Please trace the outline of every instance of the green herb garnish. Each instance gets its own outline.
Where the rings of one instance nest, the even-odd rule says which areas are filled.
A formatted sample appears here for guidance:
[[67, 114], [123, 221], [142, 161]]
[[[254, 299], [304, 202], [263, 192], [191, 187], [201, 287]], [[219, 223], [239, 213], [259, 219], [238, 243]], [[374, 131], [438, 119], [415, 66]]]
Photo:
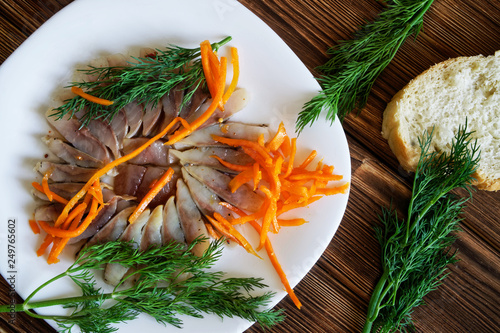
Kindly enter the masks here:
[[[62, 119], [66, 114], [73, 115], [79, 111], [86, 110], [81, 118], [82, 125], [87, 125], [90, 120], [99, 118], [111, 120], [116, 113], [126, 105], [133, 102], [156, 105], [162, 97], [175, 87], [189, 90], [184, 97], [183, 103], [189, 101], [197, 87], [205, 82], [200, 58], [200, 48], [194, 48], [190, 49], [172, 45], [167, 50], [156, 50], [157, 54], [153, 57], [135, 58], [127, 67], [93, 67], [81, 70], [84, 74], [96, 76], [98, 80], [91, 82], [73, 82], [69, 87], [74, 86], [82, 88], [86, 92], [96, 97], [115, 102], [111, 105], [105, 106], [93, 103], [79, 96], [66, 100], [64, 104], [54, 109], [52, 116]], [[230, 41], [232, 37], [227, 37], [217, 43], [211, 44], [214, 51]]]
[[342, 121], [347, 114], [356, 109], [360, 110], [365, 106], [371, 89], [376, 79], [393, 58], [399, 48], [411, 34], [417, 35], [421, 29], [424, 15], [434, 0], [400, 0], [400, 1], [387, 1], [387, 7], [376, 20], [362, 27], [356, 34], [354, 39], [343, 41], [336, 47], [332, 47], [327, 51], [332, 57], [324, 64], [316, 69], [322, 74], [318, 79], [323, 90], [305, 104], [297, 119], [296, 126], [297, 132], [301, 132], [307, 124], [312, 125], [319, 117], [323, 110], [327, 111], [326, 118], [333, 123], [336, 115]]
[[449, 192], [456, 188], [465, 188], [471, 196], [470, 185], [479, 162], [479, 153], [476, 141], [472, 143], [470, 137], [471, 133], [466, 133], [467, 125], [458, 129], [449, 154], [428, 151], [431, 145], [432, 133], [428, 133], [420, 140], [421, 154], [415, 174], [411, 199], [406, 220], [399, 219], [395, 211], [383, 207], [380, 219], [384, 227], [375, 230], [382, 249], [381, 256], [383, 268], [383, 274], [375, 288], [369, 303], [368, 312], [363, 332], [388, 332], [397, 331], [406, 332], [414, 328], [411, 317], [412, 308], [422, 304], [425, 295], [439, 286], [446, 275], [446, 265], [456, 262], [455, 253], [451, 253], [449, 248], [456, 238], [452, 233], [459, 230], [460, 214], [464, 205], [468, 198], [459, 198]]
[[[263, 327], [269, 327], [285, 319], [282, 310], [259, 310], [267, 305], [274, 294], [269, 292], [256, 296], [249, 295], [251, 291], [267, 287], [260, 278], [223, 278], [224, 273], [208, 271], [220, 256], [222, 252], [223, 241], [214, 241], [200, 258], [190, 252], [194, 245], [203, 240], [197, 238], [186, 251], [183, 245], [174, 243], [158, 248], [151, 248], [142, 252], [131, 247], [129, 243], [116, 241], [91, 246], [84, 249], [74, 263], [64, 272], [47, 281], [30, 294], [22, 304], [0, 306], [0, 312], [23, 311], [32, 317], [56, 321], [63, 332], [70, 332], [76, 325], [84, 332], [102, 333], [117, 331], [111, 324], [135, 319], [142, 312], [154, 317], [158, 323], [182, 327], [182, 322], [176, 315], [186, 315], [203, 319], [202, 313], [214, 314], [222, 318], [235, 316], [257, 322]], [[109, 263], [118, 263], [134, 270], [122, 279], [137, 277], [136, 283], [132, 286], [122, 283], [109, 293], [96, 286], [96, 281], [92, 270], [101, 270]], [[30, 301], [41, 289], [65, 277], [69, 277], [81, 290], [81, 296], [40, 301]], [[75, 310], [69, 315], [40, 315], [31, 310], [58, 305]]]

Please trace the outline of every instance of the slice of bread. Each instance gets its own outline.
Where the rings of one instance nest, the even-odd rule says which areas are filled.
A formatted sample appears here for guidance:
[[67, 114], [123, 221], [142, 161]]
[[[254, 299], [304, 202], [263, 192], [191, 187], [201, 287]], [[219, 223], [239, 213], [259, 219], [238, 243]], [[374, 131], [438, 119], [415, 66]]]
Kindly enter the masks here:
[[459, 126], [468, 122], [468, 131], [474, 131], [472, 137], [477, 140], [481, 153], [479, 168], [474, 176], [477, 180], [476, 184], [479, 189], [494, 191], [500, 190], [500, 50], [493, 56], [458, 57], [436, 64], [415, 78], [394, 96], [384, 112], [382, 128], [382, 135], [386, 139], [403, 168], [410, 172], [415, 170], [420, 154], [418, 138], [422, 136], [425, 130], [429, 131], [434, 128], [431, 150], [449, 152], [452, 140]]

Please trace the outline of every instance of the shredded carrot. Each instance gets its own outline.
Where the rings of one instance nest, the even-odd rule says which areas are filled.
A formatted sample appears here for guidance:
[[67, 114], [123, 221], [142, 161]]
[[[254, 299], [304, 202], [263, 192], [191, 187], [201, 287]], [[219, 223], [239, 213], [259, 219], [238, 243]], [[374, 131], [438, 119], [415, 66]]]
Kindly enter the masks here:
[[231, 62], [233, 66], [233, 76], [230, 84], [228, 88], [223, 97], [223, 103], [226, 103], [235, 89], [237, 85], [239, 78], [239, 58], [237, 50], [237, 48], [233, 47], [231, 49]]
[[228, 184], [231, 191], [233, 193], [240, 187], [253, 179], [253, 169], [247, 169], [235, 176]]
[[254, 166], [250, 165], [239, 165], [227, 162], [227, 161], [222, 160], [219, 156], [215, 155], [212, 155], [211, 157], [216, 159], [224, 166], [232, 170], [239, 171], [244, 171], [252, 168]]
[[87, 204], [85, 203], [81, 203], [71, 211], [65, 221], [61, 226], [62, 229], [66, 229], [70, 226], [72, 221], [79, 215], [84, 213], [87, 207]]
[[312, 172], [304, 171], [304, 172], [300, 174], [292, 175], [288, 178], [291, 180], [300, 180], [304, 179], [326, 181], [337, 181], [343, 179], [342, 175], [327, 175], [316, 172]]
[[210, 63], [209, 52], [211, 52], [211, 45], [209, 41], [205, 39], [200, 45], [200, 50], [202, 66], [207, 85], [208, 88], [213, 99], [216, 95], [216, 88], [213, 75], [211, 69]]
[[54, 238], [53, 240], [53, 244], [47, 260], [48, 265], [49, 264], [53, 264], [59, 262], [59, 260], [57, 257], [57, 252], [63, 251], [62, 250], [63, 246], [64, 248], [65, 243], [62, 243], [63, 239], [61, 238]]
[[[266, 251], [271, 262], [287, 292], [294, 303], [299, 310], [302, 306], [300, 301], [295, 294], [289, 283], [285, 273], [282, 268], [278, 260], [271, 243], [269, 239], [266, 239], [265, 246]], [[259, 224], [254, 221], [249, 222], [253, 228], [260, 234], [262, 231]]]
[[[289, 283], [285, 273], [282, 268], [278, 260], [273, 248], [270, 240], [266, 238], [265, 244], [265, 248], [269, 258], [272, 264], [287, 292], [298, 309], [302, 307], [301, 303], [295, 294]], [[220, 204], [236, 213], [241, 216], [246, 216], [246, 213], [234, 206], [230, 204], [225, 202], [221, 202]], [[250, 225], [256, 230], [258, 234], [262, 234], [262, 228], [258, 223], [254, 221], [249, 221]]]
[[261, 179], [262, 179], [262, 173], [260, 169], [259, 163], [254, 163], [252, 170], [253, 170], [253, 174], [254, 190], [254, 192], [257, 188]]
[[346, 183], [342, 185], [337, 187], [329, 188], [321, 188], [316, 190], [316, 192], [317, 194], [332, 195], [340, 193], [346, 193], [349, 187], [349, 183]]
[[[53, 241], [53, 239], [52, 235], [48, 234], [47, 234], [44, 239], [44, 240], [37, 251], [37, 256], [42, 256]], [[44, 221], [40, 221], [40, 223], [42, 222]]]
[[215, 219], [207, 215], [206, 217], [212, 225], [218, 231], [225, 237], [241, 245], [234, 235], [232, 234], [223, 226]]
[[283, 205], [282, 207], [278, 209], [277, 214], [278, 216], [285, 212], [298, 208], [305, 207], [318, 200], [322, 198], [322, 197], [318, 195], [319, 196], [314, 196], [308, 199], [308, 200], [301, 203], [292, 203]]
[[305, 169], [312, 161], [317, 155], [317, 154], [316, 150], [313, 150], [304, 161], [298, 168], [301, 169]]
[[239, 146], [248, 148], [252, 149], [256, 152], [263, 158], [265, 159], [266, 165], [271, 165], [272, 163], [272, 159], [264, 148], [257, 143], [252, 141], [241, 139], [235, 139], [223, 137], [215, 135], [212, 135], [212, 138], [216, 141], [232, 146], [239, 147]]
[[260, 146], [266, 150], [267, 151], [269, 151], [266, 147], [264, 134], [262, 132], [258, 137], [257, 142], [259, 145]]
[[30, 219], [29, 222], [30, 227], [34, 234], [39, 234], [40, 232], [40, 228], [36, 220]]
[[[59, 256], [64, 248], [68, 242], [70, 238], [57, 238], [54, 242], [53, 246], [49, 254], [47, 261], [48, 264], [51, 264], [59, 262], [58, 256]], [[85, 212], [85, 209], [83, 209], [73, 218], [69, 227], [69, 230], [75, 230], [78, 225], [81, 221]], [[98, 202], [98, 199], [95, 199], [96, 202]]]
[[[68, 202], [69, 201], [52, 192], [53, 200], [63, 204], [67, 204]], [[40, 184], [36, 182], [32, 182], [32, 186], [38, 191], [45, 194], [45, 192], [43, 188]]]
[[107, 106], [112, 105], [114, 102], [94, 96], [84, 92], [80, 87], [72, 86], [71, 91], [75, 94], [91, 102], [102, 105]]
[[210, 223], [205, 223], [205, 228], [206, 226], [207, 230], [211, 237], [213, 237], [215, 239], [219, 239], [221, 237], [213, 227]]
[[299, 226], [308, 222], [305, 219], [301, 218], [297, 218], [295, 219], [278, 219], [278, 222], [280, 226], [288, 227], [293, 226]]
[[288, 177], [291, 173], [293, 168], [293, 164], [295, 159], [296, 151], [296, 138], [292, 138], [291, 141], [291, 153], [290, 151], [289, 159], [286, 171], [285, 172], [284, 177]]
[[135, 209], [128, 219], [131, 224], [135, 222], [135, 221], [142, 213], [153, 199], [172, 178], [174, 171], [171, 167], [161, 177], [161, 178], [157, 180], [154, 186], [148, 192], [143, 198], [139, 204]]
[[256, 256], [261, 259], [262, 259], [254, 250], [250, 244], [234, 227], [231, 223], [226, 220], [223, 216], [216, 212], [214, 214], [215, 219], [219, 222], [227, 229], [230, 234], [234, 236], [237, 240], [240, 245], [243, 246], [246, 251]]
[[42, 180], [42, 184], [43, 192], [47, 197], [49, 201], [52, 201], [53, 199], [53, 193], [50, 189], [49, 187], [48, 180], [52, 173], [52, 171], [50, 168], [44, 175]]
[[40, 227], [49, 234], [54, 237], [67, 238], [71, 238], [76, 237], [82, 234], [90, 224], [97, 215], [103, 206], [98, 207], [97, 200], [94, 199], [92, 202], [91, 208], [89, 212], [84, 220], [76, 229], [72, 230], [66, 230], [53, 226], [51, 226], [47, 223], [43, 221], [40, 221]]
[[89, 187], [88, 193], [92, 196], [96, 198], [99, 203], [100, 204], [104, 204], [103, 195], [99, 179], [98, 178], [90, 188]]
[[274, 137], [271, 140], [266, 146], [267, 149], [272, 152], [276, 151], [283, 143], [285, 140], [286, 135], [286, 131], [283, 122], [281, 122], [279, 126], [278, 130]]

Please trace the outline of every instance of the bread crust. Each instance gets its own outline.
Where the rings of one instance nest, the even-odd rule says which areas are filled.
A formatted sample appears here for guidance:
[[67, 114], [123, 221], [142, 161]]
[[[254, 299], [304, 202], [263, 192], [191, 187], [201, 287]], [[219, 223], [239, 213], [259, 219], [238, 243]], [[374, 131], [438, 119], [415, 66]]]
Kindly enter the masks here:
[[[410, 98], [410, 91], [414, 91], [412, 85], [416, 84], [420, 81], [427, 80], [430, 75], [436, 72], [441, 72], [451, 65], [463, 63], [468, 63], [471, 59], [483, 56], [477, 56], [475, 57], [459, 57], [446, 60], [431, 67], [420, 74], [408, 83], [405, 87], [395, 94], [387, 106], [383, 114], [382, 131], [382, 136], [388, 140], [388, 144], [403, 168], [407, 171], [414, 172], [418, 163], [420, 152], [420, 147], [416, 138], [411, 136], [408, 132], [404, 117], [400, 108], [403, 100]], [[500, 178], [493, 179], [495, 177], [485, 174], [479, 166], [479, 170], [472, 175], [476, 179], [473, 183], [478, 189], [490, 191], [496, 191], [500, 190]]]

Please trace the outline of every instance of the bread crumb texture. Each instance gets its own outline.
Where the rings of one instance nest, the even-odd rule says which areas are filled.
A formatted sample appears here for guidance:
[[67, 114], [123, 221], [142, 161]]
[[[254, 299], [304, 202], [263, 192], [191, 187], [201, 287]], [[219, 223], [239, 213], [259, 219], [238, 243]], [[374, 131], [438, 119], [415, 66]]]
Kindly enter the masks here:
[[467, 118], [468, 130], [473, 132], [472, 137], [477, 140], [481, 153], [480, 165], [475, 176], [477, 180], [476, 184], [479, 189], [494, 191], [500, 190], [500, 50], [493, 55], [486, 57], [482, 56], [462, 57], [452, 59], [436, 64], [415, 78], [394, 96], [384, 112], [382, 135], [386, 139], [402, 166], [409, 171], [415, 171], [420, 152], [418, 141], [425, 131], [434, 131], [431, 151], [450, 151], [452, 140], [460, 125], [464, 125]]

